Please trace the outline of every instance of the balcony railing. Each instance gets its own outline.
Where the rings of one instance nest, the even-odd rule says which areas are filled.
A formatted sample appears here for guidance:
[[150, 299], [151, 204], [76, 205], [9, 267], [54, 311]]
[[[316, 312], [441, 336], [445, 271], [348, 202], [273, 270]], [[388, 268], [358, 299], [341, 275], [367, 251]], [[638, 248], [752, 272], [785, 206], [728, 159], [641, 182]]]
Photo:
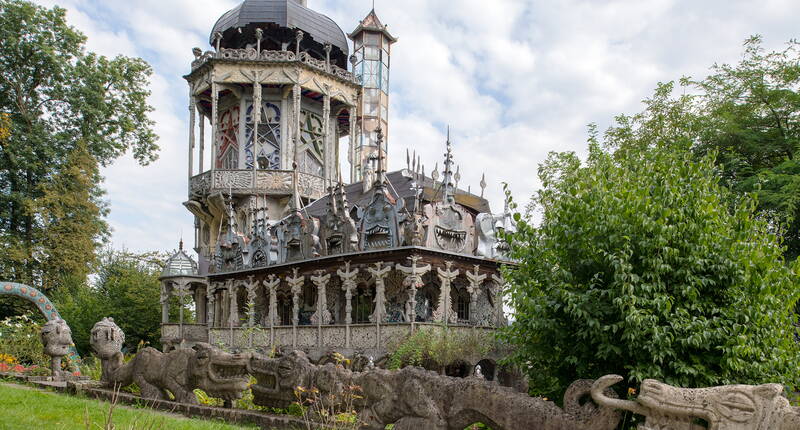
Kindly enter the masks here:
[[[189, 181], [189, 193], [190, 197], [204, 196], [214, 192], [222, 192], [247, 193], [273, 195], [287, 195], [292, 193], [292, 171], [274, 170], [249, 170], [221, 170], [209, 171], [193, 177]], [[298, 176], [298, 187], [301, 195], [308, 198], [317, 199], [325, 195], [325, 182], [323, 178], [311, 174], [301, 173]]]
[[233, 49], [223, 48], [218, 52], [208, 51], [198, 57], [192, 64], [192, 71], [202, 66], [212, 59], [219, 59], [239, 61], [279, 63], [299, 63], [307, 66], [345, 81], [360, 84], [358, 77], [352, 73], [335, 65], [330, 64], [325, 61], [314, 58], [307, 53], [301, 53], [298, 60], [296, 53], [289, 51], [277, 51], [263, 50], [259, 53], [256, 49], [251, 48], [245, 49]]

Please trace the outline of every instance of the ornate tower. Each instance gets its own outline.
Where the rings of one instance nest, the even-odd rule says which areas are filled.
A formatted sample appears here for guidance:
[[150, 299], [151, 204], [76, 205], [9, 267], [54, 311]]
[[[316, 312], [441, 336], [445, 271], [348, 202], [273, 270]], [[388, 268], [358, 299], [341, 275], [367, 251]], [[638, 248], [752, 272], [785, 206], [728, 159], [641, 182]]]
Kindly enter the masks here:
[[[349, 156], [351, 164], [351, 182], [361, 181], [369, 161], [382, 158], [386, 160], [389, 136], [388, 119], [389, 97], [389, 80], [391, 45], [397, 41], [388, 31], [387, 26], [381, 23], [373, 9], [359, 24], [349, 37], [354, 42], [354, 55], [351, 59], [354, 73], [363, 85], [362, 101], [358, 108], [358, 134], [355, 147], [351, 148]], [[379, 142], [378, 129], [382, 131], [384, 137], [382, 146]]]
[[[294, 186], [298, 191], [298, 199], [304, 204], [324, 196], [329, 183], [339, 179], [339, 140], [349, 134], [351, 148], [356, 146], [351, 132], [356, 126], [356, 111], [360, 103], [361, 84], [354, 75], [347, 71], [349, 50], [347, 38], [339, 26], [329, 18], [307, 8], [305, 0], [246, 0], [217, 20], [210, 36], [211, 52], [195, 48], [191, 71], [185, 78], [190, 87], [189, 174], [189, 200], [183, 204], [196, 216], [195, 250], [199, 253], [199, 274], [213, 272], [221, 259], [246, 245], [244, 238], [254, 231], [262, 231], [288, 214]], [[211, 142], [205, 142], [206, 124], [210, 127]]]

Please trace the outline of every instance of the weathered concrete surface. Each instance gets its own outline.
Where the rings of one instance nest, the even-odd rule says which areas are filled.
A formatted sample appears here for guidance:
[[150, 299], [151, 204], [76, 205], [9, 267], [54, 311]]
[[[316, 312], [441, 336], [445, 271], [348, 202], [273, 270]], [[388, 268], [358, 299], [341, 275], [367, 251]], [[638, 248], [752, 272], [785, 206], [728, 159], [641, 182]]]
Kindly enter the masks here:
[[609, 407], [633, 412], [646, 417], [646, 422], [638, 427], [642, 430], [668, 429], [673, 430], [696, 430], [706, 428], [696, 423], [697, 419], [706, 420], [709, 430], [800, 430], [800, 408], [791, 407], [788, 401], [783, 395], [783, 386], [778, 384], [768, 384], [756, 386], [740, 385], [690, 389], [673, 387], [655, 380], [648, 379], [642, 382], [638, 398], [634, 401], [622, 400], [609, 398], [603, 394], [606, 389], [624, 379], [619, 375], [608, 375], [597, 380], [592, 387], [592, 398], [599, 404]]
[[67, 324], [63, 319], [58, 318], [49, 321], [42, 326], [40, 334], [44, 349], [44, 354], [51, 358], [51, 362], [50, 367], [53, 381], [59, 381], [67, 379], [72, 374], [62, 370], [61, 362], [63, 357], [69, 355], [73, 342], [71, 336], [71, 331]]
[[570, 389], [565, 397], [565, 410], [542, 398], [534, 398], [477, 378], [452, 378], [418, 368], [409, 367], [398, 371], [371, 369], [364, 372], [354, 372], [333, 364], [321, 366], [312, 365], [302, 352], [295, 351], [281, 358], [254, 357], [249, 370], [259, 382], [252, 386], [255, 403], [262, 406], [284, 407], [296, 400], [295, 387], [318, 388], [323, 399], [331, 395], [338, 399], [344, 398], [349, 387], [359, 387], [362, 398], [354, 402], [366, 430], [383, 430], [387, 424], [395, 424], [395, 430], [460, 430], [476, 422], [482, 422], [497, 430], [535, 429], [540, 430], [612, 430], [619, 424], [620, 414], [611, 409], [595, 407], [591, 402], [583, 404], [579, 401], [590, 393], [591, 381], [577, 381]]

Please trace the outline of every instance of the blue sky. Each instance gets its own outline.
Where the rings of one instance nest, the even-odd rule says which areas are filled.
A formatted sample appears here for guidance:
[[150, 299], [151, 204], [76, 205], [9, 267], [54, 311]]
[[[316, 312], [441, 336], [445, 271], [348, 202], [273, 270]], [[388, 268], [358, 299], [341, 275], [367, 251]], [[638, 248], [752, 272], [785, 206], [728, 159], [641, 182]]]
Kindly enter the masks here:
[[[462, 167], [462, 187], [476, 190], [484, 172], [489, 186], [486, 192], [495, 210], [502, 210], [501, 182], [508, 182], [518, 200], [527, 200], [537, 187], [536, 169], [550, 151], [586, 151], [586, 124], [597, 123], [603, 131], [616, 114], [637, 112], [658, 82], [678, 79], [682, 76], [703, 77], [713, 63], [734, 63], [740, 58], [742, 40], [753, 34], [761, 34], [768, 49], [780, 49], [787, 40], [799, 37], [800, 2], [796, 0], [608, 0], [376, 0], [376, 12], [400, 41], [393, 47], [390, 119], [390, 169], [404, 168], [406, 147], [418, 151], [429, 171], [443, 156], [446, 123], [452, 126], [456, 160]], [[35, 0], [46, 6], [60, 5], [68, 10], [68, 21], [88, 36], [88, 49], [108, 56], [123, 55], [144, 57], [154, 68], [151, 102], [161, 149], [159, 161], [141, 168], [128, 156], [103, 171], [110, 204], [114, 247], [141, 251], [174, 249], [181, 235], [191, 242], [193, 219], [181, 204], [187, 195], [188, 88], [181, 76], [188, 73], [194, 46], [208, 49], [208, 34], [217, 18], [239, 2], [230, 0]], [[330, 16], [348, 33], [369, 12], [372, 0], [308, 0], [309, 7]]]

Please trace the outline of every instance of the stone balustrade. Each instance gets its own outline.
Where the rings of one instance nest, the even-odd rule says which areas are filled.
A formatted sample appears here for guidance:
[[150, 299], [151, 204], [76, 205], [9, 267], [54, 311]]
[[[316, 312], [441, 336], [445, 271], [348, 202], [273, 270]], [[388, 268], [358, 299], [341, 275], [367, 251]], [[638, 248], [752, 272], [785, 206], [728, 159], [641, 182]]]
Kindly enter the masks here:
[[[276, 170], [220, 170], [208, 171], [189, 179], [189, 193], [190, 197], [204, 196], [214, 192], [227, 192], [254, 194], [279, 195], [287, 195], [292, 193], [292, 171]], [[299, 173], [298, 188], [303, 196], [313, 199], [317, 199], [325, 196], [325, 182], [323, 178], [305, 173]]]

